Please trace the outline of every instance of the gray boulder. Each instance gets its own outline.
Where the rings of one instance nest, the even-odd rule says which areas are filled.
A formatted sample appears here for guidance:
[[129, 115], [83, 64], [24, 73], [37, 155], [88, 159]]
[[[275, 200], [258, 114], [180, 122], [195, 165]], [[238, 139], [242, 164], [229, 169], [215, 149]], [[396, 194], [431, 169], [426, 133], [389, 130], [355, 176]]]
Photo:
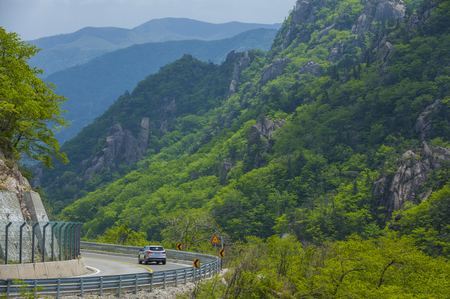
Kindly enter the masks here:
[[363, 12], [358, 19], [357, 23], [353, 26], [350, 33], [358, 35], [363, 33], [368, 32], [374, 29], [372, 23], [385, 22], [392, 20], [393, 21], [402, 21], [405, 15], [406, 8], [405, 7], [402, 0], [382, 0], [378, 1], [368, 1], [365, 5]]
[[400, 161], [400, 165], [392, 179], [388, 181], [388, 178], [384, 177], [374, 182], [374, 196], [379, 199], [380, 206], [385, 206], [388, 210], [387, 220], [389, 219], [392, 212], [403, 209], [407, 202], [418, 203], [427, 200], [433, 190], [431, 188], [422, 192], [422, 184], [428, 181], [428, 176], [432, 170], [437, 171], [441, 169], [443, 160], [450, 160], [450, 149], [438, 147], [434, 148], [430, 148], [424, 141], [420, 152], [420, 156], [410, 150], [404, 153]]
[[136, 139], [129, 130], [123, 130], [120, 124], [116, 124], [108, 129], [106, 139], [105, 146], [102, 150], [102, 155], [91, 157], [90, 159], [82, 161], [82, 168], [88, 167], [85, 171], [86, 175], [97, 172], [100, 172], [102, 168], [113, 169], [119, 164], [129, 164], [143, 157], [147, 149], [147, 145], [149, 136], [149, 118], [143, 118], [140, 125], [140, 131]]
[[391, 51], [393, 46], [392, 45], [390, 42], [386, 42], [382, 49], [380, 59], [382, 62], [386, 61], [386, 60], [389, 55]]
[[431, 135], [433, 127], [433, 116], [439, 107], [442, 100], [438, 99], [434, 102], [434, 103], [426, 107], [426, 109], [419, 116], [413, 128], [415, 132], [420, 134], [421, 141], [428, 140], [430, 135]]
[[[234, 71], [233, 69], [232, 81], [231, 81], [227, 97], [228, 99], [233, 94], [236, 92], [236, 86], [239, 80], [239, 76], [250, 64], [250, 60], [249, 53], [250, 52], [246, 51], [241, 59], [237, 62], [235, 64]], [[230, 56], [230, 54], [235, 55], [234, 50], [227, 55]]]
[[302, 24], [307, 21], [310, 16], [310, 15], [313, 10], [313, 1], [309, 0], [298, 0], [296, 4], [293, 14], [292, 22], [296, 25]]
[[269, 81], [279, 76], [284, 72], [284, 68], [285, 68], [287, 64], [291, 62], [291, 59], [287, 58], [282, 58], [275, 60], [273, 63], [266, 67], [263, 71], [261, 80], [261, 84], [264, 85]]
[[311, 60], [310, 61], [303, 65], [300, 69], [298, 73], [301, 74], [306, 74], [308, 73], [313, 75], [317, 77], [319, 77], [321, 76], [320, 71], [321, 73], [321, 66]]
[[342, 58], [343, 54], [344, 47], [344, 43], [343, 41], [339, 41], [339, 42], [335, 44], [330, 52], [328, 60], [333, 63], [337, 62], [338, 61]]
[[[249, 133], [247, 148], [247, 155], [252, 156], [253, 162], [253, 168], [257, 168], [264, 167], [265, 163], [260, 158], [262, 154], [266, 153], [270, 146], [269, 140], [276, 138], [273, 132], [277, 130], [287, 123], [284, 119], [276, 120], [273, 122], [265, 116], [260, 122], [256, 124], [251, 126]], [[259, 149], [257, 153], [251, 152], [251, 147], [255, 144], [259, 144]]]

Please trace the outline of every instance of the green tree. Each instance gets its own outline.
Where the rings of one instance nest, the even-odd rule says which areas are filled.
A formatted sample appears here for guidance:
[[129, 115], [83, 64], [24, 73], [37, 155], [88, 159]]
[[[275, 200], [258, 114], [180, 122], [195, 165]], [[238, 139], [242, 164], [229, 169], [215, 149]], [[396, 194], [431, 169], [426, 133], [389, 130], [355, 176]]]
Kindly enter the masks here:
[[131, 221], [127, 221], [119, 227], [111, 228], [107, 229], [104, 236], [99, 237], [98, 241], [99, 243], [114, 244], [127, 245], [138, 246], [142, 246], [147, 243], [146, 236], [145, 232], [139, 232], [133, 231], [129, 226]]
[[60, 147], [54, 135], [53, 129], [60, 127], [68, 127], [69, 123], [61, 116], [61, 105], [66, 100], [63, 96], [59, 96], [54, 93], [55, 86], [50, 83], [46, 83], [37, 77], [42, 71], [27, 65], [26, 60], [37, 53], [39, 49], [20, 40], [16, 33], [7, 33], [5, 29], [0, 26], [0, 148], [8, 159], [19, 159], [23, 156], [43, 162], [47, 167], [51, 167], [52, 156], [56, 156], [63, 164], [68, 162], [66, 155], [60, 151]]
[[214, 234], [219, 234], [219, 230], [217, 225], [212, 217], [209, 213], [199, 210], [192, 209], [169, 214], [163, 220], [167, 227], [162, 232], [163, 239], [167, 242], [174, 244], [179, 243], [183, 243], [183, 248], [187, 250], [199, 245], [202, 242], [206, 242], [212, 239]]

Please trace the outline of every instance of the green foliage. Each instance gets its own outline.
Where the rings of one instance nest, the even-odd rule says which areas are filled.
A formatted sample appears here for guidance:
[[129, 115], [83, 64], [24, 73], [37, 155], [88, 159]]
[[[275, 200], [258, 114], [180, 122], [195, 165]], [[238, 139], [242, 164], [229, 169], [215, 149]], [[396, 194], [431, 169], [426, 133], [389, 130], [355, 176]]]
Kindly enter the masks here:
[[[447, 184], [437, 191], [432, 193], [429, 199], [416, 206], [404, 211], [398, 216], [399, 220], [392, 220], [393, 224], [399, 229], [398, 234], [401, 236], [407, 235], [412, 237], [419, 248], [431, 256], [443, 256], [448, 259], [450, 256], [450, 242], [449, 238], [450, 228], [450, 219], [449, 215], [450, 209], [450, 186], [446, 178]], [[447, 177], [448, 167], [444, 171]], [[434, 184], [434, 188], [439, 187]]]
[[[17, 279], [13, 279], [14, 284], [16, 285], [20, 285], [20, 295], [22, 298], [31, 299], [35, 299], [40, 298], [40, 295], [37, 295], [36, 292], [44, 290], [43, 286], [38, 287], [31, 290], [28, 290], [28, 284], [23, 284], [23, 280]], [[4, 299], [8, 298], [6, 293], [2, 293], [4, 294], [0, 294], [0, 299]], [[47, 296], [46, 296], [45, 298], [51, 298]]]
[[[388, 211], [374, 195], [373, 182], [384, 177], [391, 179], [398, 168], [398, 159], [407, 150], [417, 151], [421, 143], [419, 134], [413, 130], [417, 118], [431, 104], [441, 98], [439, 108], [429, 114], [433, 122], [429, 137], [432, 145], [447, 146], [450, 141], [449, 111], [449, 34], [442, 28], [447, 16], [444, 3], [434, 12], [421, 30], [409, 31], [405, 23], [396, 25], [389, 24], [379, 32], [368, 33], [359, 44], [350, 33], [351, 24], [364, 8], [359, 1], [330, 1], [330, 6], [316, 13], [322, 16], [312, 24], [305, 24], [294, 30], [309, 30], [311, 37], [309, 43], [292, 42], [284, 51], [280, 48], [293, 18], [287, 19], [268, 54], [258, 51], [250, 51], [250, 66], [242, 72], [234, 94], [227, 96], [235, 63], [243, 54], [237, 54], [219, 67], [186, 57], [165, 67], [139, 84], [131, 94], [122, 96], [109, 110], [75, 139], [67, 143], [71, 159], [80, 162], [102, 150], [105, 129], [117, 122], [131, 131], [136, 129], [141, 118], [149, 115], [152, 120], [160, 120], [162, 112], [158, 108], [172, 97], [177, 98], [177, 110], [169, 112], [167, 132], [153, 127], [146, 158], [133, 165], [121, 166], [115, 171], [105, 169], [77, 188], [84, 191], [83, 196], [60, 212], [63, 219], [86, 222], [83, 228], [86, 238], [94, 238], [112, 226], [120, 226], [128, 220], [132, 229], [146, 233], [150, 240], [177, 242], [185, 237], [171, 233], [164, 223], [164, 219], [178, 218], [188, 211], [209, 215], [233, 241], [243, 240], [248, 236], [265, 239], [275, 234], [291, 233], [304, 245], [314, 244], [329, 251], [341, 250], [351, 257], [344, 247], [350, 244], [357, 250], [370, 252], [383, 232]], [[424, 223], [420, 230], [415, 226], [398, 233], [402, 236], [415, 235], [420, 249], [435, 256], [447, 256], [447, 219], [438, 212], [447, 210], [443, 199], [439, 208], [433, 208], [439, 226], [425, 216], [430, 210], [422, 203], [423, 215], [402, 219], [409, 226], [415, 223]], [[319, 289], [307, 289], [315, 280], [307, 277], [294, 288], [311, 297], [316, 292], [321, 296], [358, 296], [351, 285], [346, 285], [347, 278], [359, 273], [355, 259], [347, 264], [336, 258], [327, 269], [326, 264], [315, 265], [326, 270], [319, 280], [330, 287]], [[70, 202], [70, 178], [79, 175], [75, 166], [57, 169], [61, 193], [50, 200]], [[264, 68], [280, 57], [288, 57], [292, 60], [281, 75], [263, 85], [259, 82]], [[443, 196], [450, 177], [446, 167], [431, 174], [426, 190], [432, 187], [436, 197]], [[389, 56], [389, 65], [379, 59], [381, 49], [375, 50], [374, 42], [386, 35], [394, 46]], [[283, 118], [287, 123], [269, 136], [262, 134], [249, 135], [269, 120], [273, 122]], [[322, 67], [320, 77], [298, 73], [299, 68], [311, 59]], [[334, 64], [328, 61], [329, 50], [341, 40], [346, 44], [341, 60]], [[236, 278], [242, 277], [244, 283], [269, 283], [244, 268]], [[343, 26], [318, 39], [318, 32], [340, 19], [341, 14]], [[377, 280], [365, 272], [360, 281], [370, 291]], [[272, 274], [272, 278], [286, 276], [289, 271], [284, 261]], [[339, 243], [355, 233], [362, 239], [353, 243]], [[395, 285], [384, 290], [389, 294], [400, 290]], [[368, 259], [364, 267], [380, 270], [380, 264], [371, 267]], [[238, 297], [239, 285], [234, 284], [232, 294]], [[252, 296], [260, 295], [258, 288], [249, 291]], [[232, 169], [226, 176], [222, 169], [231, 165]], [[351, 271], [341, 280], [336, 274]], [[142, 107], [157, 107], [150, 111], [143, 111]], [[405, 240], [396, 240], [402, 247]], [[360, 57], [365, 57], [364, 63], [359, 63]], [[365, 50], [368, 57], [359, 55]]]
[[213, 291], [216, 298], [344, 298], [444, 298], [449, 291], [450, 286], [448, 282], [450, 266], [444, 259], [434, 259], [426, 255], [413, 245], [411, 240], [407, 238], [400, 239], [385, 237], [363, 240], [354, 236], [345, 241], [326, 243], [321, 246], [303, 246], [291, 236], [284, 238], [274, 236], [265, 241], [249, 237], [246, 244], [238, 243], [233, 246], [233, 261], [228, 267], [234, 268], [225, 277], [227, 287], [214, 281], [200, 285], [193, 298], [209, 298]]
[[42, 72], [27, 65], [26, 60], [37, 53], [39, 49], [20, 40], [16, 33], [7, 33], [5, 29], [0, 26], [0, 148], [8, 159], [18, 159], [22, 157], [43, 162], [45, 166], [51, 167], [52, 158], [57, 157], [63, 164], [68, 162], [66, 155], [60, 151], [60, 147], [54, 135], [53, 128], [49, 128], [49, 124], [53, 125], [54, 129], [61, 127], [68, 127], [69, 123], [61, 116], [61, 105], [66, 100], [63, 96], [59, 96], [54, 93], [55, 86], [50, 83], [45, 83], [36, 76]]
[[209, 213], [199, 210], [189, 209], [166, 215], [163, 220], [165, 227], [161, 233], [166, 248], [176, 248], [176, 243], [181, 243], [184, 250], [199, 252], [203, 252], [202, 244], [210, 242], [215, 234], [223, 237], [223, 233], [221, 233], [219, 228]]
[[143, 246], [147, 243], [146, 236], [145, 232], [139, 232], [133, 231], [129, 226], [131, 221], [126, 221], [124, 224], [118, 227], [107, 229], [104, 235], [98, 238], [98, 243], [113, 244], [125, 245], [138, 246]]

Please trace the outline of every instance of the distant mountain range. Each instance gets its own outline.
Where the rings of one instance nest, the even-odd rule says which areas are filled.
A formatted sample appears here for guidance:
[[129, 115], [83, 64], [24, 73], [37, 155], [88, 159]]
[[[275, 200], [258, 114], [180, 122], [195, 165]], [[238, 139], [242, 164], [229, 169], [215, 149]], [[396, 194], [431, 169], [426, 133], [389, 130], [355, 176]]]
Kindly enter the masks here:
[[76, 66], [54, 73], [44, 80], [57, 84], [57, 94], [65, 95], [68, 100], [62, 108], [69, 111], [64, 117], [72, 122], [71, 127], [57, 132], [58, 139], [61, 143], [74, 137], [87, 125], [104, 112], [121, 95], [127, 90], [132, 91], [138, 82], [142, 80], [147, 76], [155, 73], [162, 67], [180, 58], [185, 54], [189, 54], [203, 61], [210, 61], [218, 64], [225, 60], [228, 53], [232, 51], [244, 51], [252, 49], [268, 50], [277, 32], [275, 29], [256, 29], [241, 33], [231, 38], [213, 41], [195, 40], [171, 41], [141, 44], [114, 51], [95, 58], [85, 64]]
[[29, 64], [44, 71], [43, 77], [48, 76], [55, 72], [66, 69], [73, 66], [84, 64], [94, 58], [106, 53], [137, 44], [141, 44], [145, 43], [196, 39], [208, 41], [230, 38], [245, 31], [261, 28], [278, 30], [282, 24], [263, 24], [232, 22], [220, 24], [208, 23], [185, 18], [165, 18], [152, 20], [132, 29], [128, 29], [112, 27], [105, 27], [99, 28], [87, 27], [70, 34], [64, 34], [46, 37], [30, 41], [28, 42], [42, 49], [36, 56], [29, 60]]

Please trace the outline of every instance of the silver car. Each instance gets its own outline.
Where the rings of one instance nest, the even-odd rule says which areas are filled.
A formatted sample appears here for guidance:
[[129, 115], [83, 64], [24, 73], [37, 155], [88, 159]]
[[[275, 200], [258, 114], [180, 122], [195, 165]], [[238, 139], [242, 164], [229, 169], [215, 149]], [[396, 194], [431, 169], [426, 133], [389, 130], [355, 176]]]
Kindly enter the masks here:
[[141, 249], [140, 249], [138, 257], [138, 263], [141, 264], [143, 263], [147, 264], [151, 262], [161, 263], [165, 265], [166, 263], [166, 252], [164, 248], [162, 246], [158, 245], [148, 245]]

